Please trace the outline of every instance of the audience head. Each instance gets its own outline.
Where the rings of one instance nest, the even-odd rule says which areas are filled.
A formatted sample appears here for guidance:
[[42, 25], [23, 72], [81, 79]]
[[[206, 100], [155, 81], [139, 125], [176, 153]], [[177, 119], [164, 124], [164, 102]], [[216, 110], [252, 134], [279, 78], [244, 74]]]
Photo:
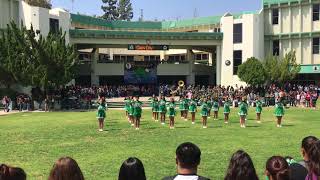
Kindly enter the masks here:
[[176, 150], [176, 163], [178, 167], [178, 171], [182, 169], [189, 170], [190, 172], [193, 171], [192, 173], [197, 173], [197, 168], [200, 163], [201, 157], [201, 152], [198, 146], [190, 142], [186, 142], [179, 145]]
[[269, 158], [266, 164], [266, 175], [269, 179], [270, 180], [290, 180], [290, 170], [289, 166], [287, 162], [284, 157], [278, 156], [274, 156], [270, 158]]
[[48, 180], [84, 180], [84, 178], [80, 168], [75, 160], [69, 157], [62, 157], [56, 161], [50, 173]]
[[227, 173], [224, 179], [227, 180], [256, 180], [260, 179], [257, 177], [256, 171], [254, 167], [253, 163], [249, 155], [245, 152], [241, 150], [239, 150], [233, 154], [230, 160], [229, 166], [227, 172]]
[[0, 180], [26, 180], [26, 174], [23, 169], [16, 167], [11, 167], [4, 164], [1, 164], [0, 167]]
[[118, 180], [146, 180], [145, 172], [143, 164], [139, 159], [134, 157], [131, 157], [126, 160], [125, 160], [120, 168]]
[[309, 159], [308, 165], [309, 167], [309, 172], [310, 174], [314, 174], [315, 176], [320, 177], [320, 139], [312, 144], [310, 148], [307, 152]]
[[309, 157], [307, 152], [309, 151], [312, 146], [314, 142], [319, 141], [317, 140], [319, 139], [314, 136], [307, 136], [309, 137], [305, 137], [302, 141], [301, 145], [301, 149], [302, 155], [305, 161], [309, 161]]

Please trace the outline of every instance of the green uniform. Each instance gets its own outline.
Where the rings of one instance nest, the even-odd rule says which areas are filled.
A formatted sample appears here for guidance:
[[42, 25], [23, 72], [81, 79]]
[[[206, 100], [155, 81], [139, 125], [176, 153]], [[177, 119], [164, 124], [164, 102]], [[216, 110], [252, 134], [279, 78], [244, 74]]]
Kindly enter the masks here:
[[284, 116], [284, 107], [283, 103], [279, 102], [277, 102], [275, 106], [275, 116], [280, 117]]
[[133, 116], [133, 112], [134, 114], [133, 110], [134, 112], [133, 105], [133, 101], [130, 100], [130, 103], [128, 105], [128, 114], [129, 116]]
[[162, 99], [159, 101], [159, 112], [162, 113], [166, 113], [166, 101]]
[[187, 104], [186, 99], [182, 99], [184, 100], [180, 100], [179, 104], [180, 102], [179, 107], [180, 112], [181, 111], [185, 111], [186, 109], [185, 110], [186, 106], [186, 102]]
[[248, 104], [247, 103], [242, 101], [241, 103], [240, 101], [239, 108], [239, 115], [242, 116], [247, 116], [248, 112]]
[[190, 99], [185, 99], [185, 111], [188, 111], [189, 109], [189, 107]]
[[99, 119], [104, 119], [106, 116], [106, 108], [107, 110], [106, 104], [101, 104], [98, 106], [97, 117]]
[[190, 113], [196, 112], [197, 106], [197, 102], [193, 99], [191, 99], [189, 103], [189, 112], [192, 112]]
[[130, 99], [126, 99], [125, 102], [125, 108], [124, 106], [125, 111], [127, 111], [128, 112], [130, 107], [129, 107], [131, 103], [131, 100]]
[[133, 105], [132, 104], [133, 108], [133, 116], [139, 118], [141, 117], [142, 111], [142, 102], [138, 101], [135, 101], [132, 103]]
[[216, 101], [214, 101], [212, 107], [213, 111], [219, 111], [219, 103]]
[[169, 117], [174, 117], [176, 114], [175, 107], [176, 107], [175, 103], [171, 102], [169, 102], [168, 105], [168, 109]]
[[212, 101], [207, 101], [208, 109], [208, 111], [210, 111], [212, 107], [213, 104]]
[[229, 114], [230, 112], [230, 105], [231, 105], [230, 101], [225, 101], [224, 106], [224, 114]]
[[201, 116], [206, 117], [208, 116], [209, 108], [209, 106], [207, 102], [203, 102], [201, 106], [201, 113], [200, 111]]
[[256, 113], [262, 113], [262, 102], [259, 100], [257, 100], [256, 103]]
[[155, 99], [152, 103], [152, 112], [154, 112], [154, 113], [159, 111], [159, 102], [156, 100]]

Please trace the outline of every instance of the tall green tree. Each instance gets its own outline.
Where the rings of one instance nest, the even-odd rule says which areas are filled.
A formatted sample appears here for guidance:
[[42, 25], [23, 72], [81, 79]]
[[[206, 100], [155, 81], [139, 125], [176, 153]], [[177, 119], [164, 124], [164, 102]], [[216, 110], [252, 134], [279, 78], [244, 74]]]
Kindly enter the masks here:
[[119, 0], [118, 10], [119, 16], [119, 20], [121, 20], [130, 21], [133, 17], [133, 13], [132, 2], [131, 4], [130, 0]]
[[52, 8], [52, 4], [51, 4], [50, 0], [24, 0], [25, 2], [32, 6], [35, 6], [45, 8], [50, 9]]
[[270, 83], [275, 83], [281, 85], [288, 81], [293, 80], [297, 76], [300, 71], [300, 65], [297, 64], [295, 51], [290, 51], [290, 52], [286, 54], [284, 58], [280, 58], [273, 56], [269, 56], [266, 58], [264, 66], [266, 70], [267, 78]]
[[119, 16], [118, 10], [117, 7], [117, 0], [103, 0], [101, 1], [105, 4], [101, 6], [101, 7], [104, 12], [103, 16], [102, 17], [103, 19], [108, 20], [118, 20]]
[[29, 86], [40, 87], [46, 90], [50, 87], [64, 85], [71, 81], [75, 76], [78, 65], [77, 55], [74, 46], [66, 44], [65, 39], [65, 34], [61, 30], [57, 33], [50, 33], [46, 38], [41, 35], [38, 38], [32, 27], [28, 31], [24, 25], [20, 29], [15, 23], [11, 22], [3, 36], [0, 40], [0, 67], [7, 73], [11, 74], [13, 78], [17, 83]]
[[247, 61], [240, 65], [237, 73], [240, 79], [250, 85], [254, 86], [258, 85], [262, 85], [265, 83], [266, 79], [266, 73], [263, 64], [257, 59], [253, 57], [247, 59]]

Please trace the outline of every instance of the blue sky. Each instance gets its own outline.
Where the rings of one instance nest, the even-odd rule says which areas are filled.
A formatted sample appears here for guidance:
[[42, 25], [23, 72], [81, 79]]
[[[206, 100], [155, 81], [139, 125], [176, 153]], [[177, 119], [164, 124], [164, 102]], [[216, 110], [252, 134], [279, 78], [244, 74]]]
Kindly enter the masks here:
[[[147, 20], [168, 20], [181, 19], [192, 18], [196, 9], [196, 14], [200, 17], [216, 15], [221, 15], [227, 12], [236, 12], [258, 10], [261, 8], [262, 0], [131, 0], [133, 5], [134, 11], [134, 19], [136, 20], [140, 15], [140, 9], [144, 9], [144, 19]], [[52, 0], [53, 7], [62, 7], [75, 13], [79, 12], [79, 13], [83, 14], [92, 15], [101, 15], [102, 13], [101, 7], [102, 3], [101, 0], [74, 0], [74, 5], [72, 9], [72, 0]]]

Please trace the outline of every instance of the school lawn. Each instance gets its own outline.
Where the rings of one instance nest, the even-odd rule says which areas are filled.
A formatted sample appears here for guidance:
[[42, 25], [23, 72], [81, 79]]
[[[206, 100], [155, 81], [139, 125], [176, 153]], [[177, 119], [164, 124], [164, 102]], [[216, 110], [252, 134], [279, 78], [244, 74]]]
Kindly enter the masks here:
[[63, 112], [41, 113], [22, 113], [0, 116], [0, 162], [24, 168], [30, 180], [46, 179], [53, 164], [59, 157], [66, 156], [73, 157], [79, 164], [86, 179], [91, 180], [109, 179], [113, 180], [117, 179], [119, 169], [123, 161], [130, 156], [135, 156], [143, 161], [148, 179], [157, 180], [165, 176], [175, 174], [175, 149], [180, 143], [188, 141], [195, 143], [201, 148], [202, 154], [201, 164], [199, 168], [199, 174], [218, 180], [223, 179], [231, 154], [239, 149], [243, 149], [251, 155], [259, 176], [263, 179], [265, 163], [268, 158], [273, 155], [291, 156], [298, 160], [301, 159], [300, 152], [300, 144], [303, 137], [310, 135], [320, 136], [320, 110], [291, 108], [287, 110], [282, 128], [277, 128], [274, 119], [273, 108], [264, 108], [262, 115], [262, 124], [256, 123], [255, 118], [254, 108], [251, 108], [245, 130], [239, 127], [237, 109], [231, 109], [231, 124], [223, 124], [222, 110], [220, 110], [219, 121], [208, 119], [209, 129], [202, 129], [199, 114], [197, 112], [197, 123], [193, 126], [190, 121], [186, 122], [176, 116], [176, 129], [170, 130], [167, 123], [164, 127], [159, 123], [151, 120], [151, 110], [144, 110], [141, 125], [141, 130], [137, 131], [131, 128], [124, 116], [124, 112], [119, 110], [111, 110], [107, 111], [106, 131], [101, 133], [97, 132], [97, 123], [95, 117], [95, 112]]

